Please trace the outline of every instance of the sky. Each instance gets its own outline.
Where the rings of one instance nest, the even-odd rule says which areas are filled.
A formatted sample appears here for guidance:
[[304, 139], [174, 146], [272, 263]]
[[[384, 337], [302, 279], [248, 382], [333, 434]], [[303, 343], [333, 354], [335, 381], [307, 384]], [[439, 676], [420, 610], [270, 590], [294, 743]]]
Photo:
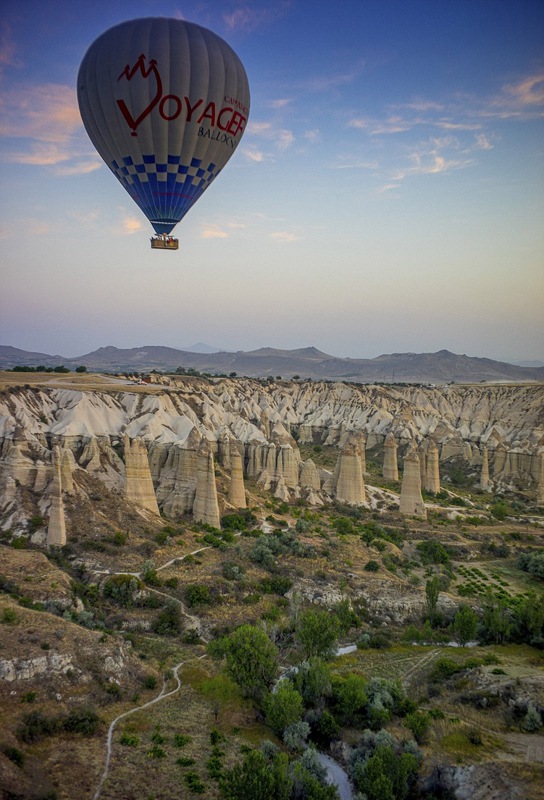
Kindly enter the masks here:
[[[538, 0], [191, 0], [3, 0], [0, 27], [0, 264], [0, 344], [72, 358], [109, 345], [122, 348], [158, 345], [182, 348], [200, 341], [224, 350], [314, 347], [337, 356], [371, 358], [384, 353], [450, 351], [508, 361], [544, 359], [544, 5]], [[251, 109], [246, 133], [226, 168], [174, 230], [181, 243], [177, 253], [150, 250], [151, 225], [95, 151], [81, 123], [76, 96], [76, 74], [87, 48], [103, 31], [125, 20], [149, 16], [177, 17], [208, 27], [229, 42], [245, 66], [251, 88]]]

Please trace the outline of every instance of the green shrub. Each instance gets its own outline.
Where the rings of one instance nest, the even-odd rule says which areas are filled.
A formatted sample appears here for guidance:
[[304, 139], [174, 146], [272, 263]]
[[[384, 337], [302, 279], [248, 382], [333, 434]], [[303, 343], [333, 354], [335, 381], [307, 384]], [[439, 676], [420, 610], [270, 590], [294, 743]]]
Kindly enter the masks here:
[[2, 748], [2, 751], [7, 758], [20, 768], [24, 767], [25, 758], [24, 753], [17, 748], [12, 746], [7, 745]]
[[364, 569], [367, 571], [371, 572], [375, 572], [379, 571], [380, 567], [379, 563], [375, 560], [371, 560], [366, 563]]
[[205, 585], [193, 584], [186, 587], [184, 594], [185, 601], [189, 607], [193, 607], [210, 604], [212, 599], [209, 588]]
[[97, 732], [101, 721], [94, 709], [90, 708], [83, 708], [71, 712], [63, 723], [63, 729], [67, 732], [74, 733], [78, 733], [86, 736], [90, 736]]
[[184, 747], [192, 741], [192, 737], [188, 734], [176, 733], [174, 736], [173, 742], [175, 747], [180, 748]]

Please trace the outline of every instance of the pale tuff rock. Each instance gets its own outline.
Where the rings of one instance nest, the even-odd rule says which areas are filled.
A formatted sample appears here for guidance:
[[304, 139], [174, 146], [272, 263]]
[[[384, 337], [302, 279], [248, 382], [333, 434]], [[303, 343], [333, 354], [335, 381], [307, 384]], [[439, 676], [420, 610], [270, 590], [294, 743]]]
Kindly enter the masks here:
[[19, 427], [15, 432], [14, 438], [8, 447], [7, 453], [2, 462], [2, 483], [8, 476], [23, 486], [30, 486], [34, 483], [35, 477], [35, 465], [28, 451], [28, 444], [23, 437], [22, 431]]
[[208, 443], [204, 441], [198, 453], [197, 464], [197, 479], [196, 494], [193, 509], [193, 516], [195, 521], [205, 523], [215, 528], [220, 528], [220, 517], [216, 487], [214, 463], [212, 451]]
[[297, 447], [295, 449], [288, 445], [278, 447], [277, 451], [276, 472], [278, 479], [283, 479], [287, 487], [292, 488], [298, 487], [299, 474], [300, 454]]
[[73, 494], [74, 490], [73, 472], [76, 468], [76, 464], [74, 456], [70, 449], [65, 449], [62, 451], [61, 462], [61, 474], [62, 488], [65, 493]]
[[280, 476], [277, 482], [276, 488], [274, 493], [274, 497], [283, 501], [288, 502], [290, 498], [289, 492], [285, 484], [283, 476]]
[[415, 516], [426, 517], [426, 512], [421, 493], [420, 461], [417, 446], [414, 442], [410, 447], [404, 458], [404, 470], [401, 488], [400, 501], [399, 509], [401, 513]]
[[490, 483], [489, 467], [488, 456], [488, 449], [484, 446], [482, 450], [482, 462], [480, 482], [480, 488], [486, 492], [490, 491], [491, 484]]
[[33, 488], [36, 493], [42, 493], [47, 485], [49, 481], [50, 477], [50, 466], [41, 461], [36, 461], [36, 470], [34, 484]]
[[499, 442], [495, 452], [495, 457], [493, 471], [495, 477], [499, 476], [503, 471], [506, 463], [507, 453], [507, 449], [503, 443]]
[[93, 435], [87, 443], [79, 460], [79, 462], [88, 472], [99, 471], [103, 468], [100, 461], [100, 452], [97, 439]]
[[384, 445], [384, 452], [383, 475], [384, 479], [391, 481], [398, 481], [399, 477], [397, 455], [397, 443], [394, 435], [391, 431], [386, 437]]
[[243, 476], [243, 467], [241, 455], [237, 447], [233, 446], [230, 452], [230, 470], [231, 468], [229, 494], [228, 499], [230, 504], [236, 508], [243, 509], [247, 508], [246, 500]]
[[426, 484], [427, 470], [427, 458], [425, 449], [423, 443], [419, 448], [420, 472], [421, 484], [424, 488]]
[[315, 490], [310, 488], [307, 493], [306, 500], [309, 505], [316, 506], [322, 506], [324, 503], [319, 493]]
[[62, 655], [51, 650], [45, 655], [31, 659], [24, 659], [20, 658], [0, 660], [0, 679], [9, 682], [20, 680], [29, 680], [39, 675], [60, 674], [64, 674], [73, 669], [73, 655]]
[[303, 490], [311, 490], [317, 493], [320, 489], [320, 477], [315, 464], [312, 459], [309, 459], [301, 463], [300, 470], [300, 476], [299, 480], [300, 486]]
[[192, 511], [196, 492], [197, 470], [197, 448], [201, 441], [200, 437], [192, 436], [187, 440], [188, 444], [195, 445], [190, 448], [175, 446], [170, 447], [166, 460], [160, 473], [160, 479], [156, 494], [157, 500], [166, 516], [173, 519], [180, 517]]
[[66, 543], [66, 530], [62, 494], [61, 471], [61, 459], [59, 446], [55, 446], [53, 452], [53, 477], [51, 489], [51, 504], [47, 534], [47, 546], [64, 546]]
[[537, 504], [540, 506], [544, 506], [544, 453], [540, 455], [540, 479], [538, 483], [537, 494]]
[[366, 501], [365, 488], [362, 469], [360, 453], [360, 449], [356, 439], [352, 438], [346, 443], [339, 456], [338, 461], [338, 472], [336, 481], [335, 494], [337, 500], [342, 503], [357, 505], [364, 504]]
[[157, 515], [160, 514], [151, 476], [146, 447], [142, 440], [138, 438], [131, 441], [126, 434], [124, 438], [125, 462], [125, 497], [131, 502]]
[[272, 483], [271, 476], [266, 468], [262, 470], [262, 471], [257, 480], [257, 485], [265, 491], [269, 491]]
[[264, 409], [261, 414], [260, 419], [261, 428], [267, 440], [269, 440], [271, 435], [270, 423], [270, 419], [268, 413]]
[[426, 490], [431, 493], [436, 494], [440, 491], [439, 458], [439, 451], [435, 442], [431, 439], [428, 446], [427, 455], [426, 479], [424, 485]]

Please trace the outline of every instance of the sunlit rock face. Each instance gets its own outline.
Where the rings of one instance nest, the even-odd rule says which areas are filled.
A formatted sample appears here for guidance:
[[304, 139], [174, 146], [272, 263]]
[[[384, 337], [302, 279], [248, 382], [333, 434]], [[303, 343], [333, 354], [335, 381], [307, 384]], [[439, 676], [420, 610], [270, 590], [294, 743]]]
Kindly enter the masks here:
[[361, 452], [357, 437], [352, 437], [346, 441], [338, 458], [337, 467], [335, 471], [335, 478], [334, 495], [339, 502], [351, 505], [360, 505], [366, 503], [366, 496], [361, 457]]
[[402, 481], [399, 508], [402, 514], [421, 517], [426, 517], [426, 509], [422, 499], [421, 486], [420, 460], [417, 446], [414, 442], [409, 448], [404, 458], [404, 471]]
[[397, 454], [398, 449], [396, 439], [393, 433], [391, 431], [386, 437], [384, 444], [384, 452], [383, 475], [384, 479], [397, 482], [399, 478]]
[[[17, 387], [0, 395], [0, 528], [24, 532], [29, 511], [24, 512], [23, 493], [34, 498], [38, 513], [47, 515], [53, 446], [60, 446], [62, 493], [84, 493], [89, 480], [102, 482], [108, 491], [123, 491], [127, 477], [122, 459], [123, 437], [141, 441], [147, 454], [137, 445], [141, 465], [127, 478], [135, 487], [133, 501], [173, 519], [193, 511], [197, 492], [199, 448], [204, 441], [217, 458], [224, 498], [217, 501], [235, 507], [242, 498], [236, 451], [240, 454], [246, 492], [254, 484], [289, 501], [301, 497], [314, 504], [337, 499], [347, 503], [365, 503], [365, 447], [384, 449], [384, 476], [391, 481], [399, 479], [393, 452], [397, 444], [403, 451], [411, 442], [434, 441], [440, 452], [440, 463], [454, 458], [470, 467], [478, 482], [482, 468], [482, 488], [487, 482], [484, 465], [486, 457], [490, 484], [495, 489], [516, 487], [542, 497], [542, 451], [544, 447], [543, 386], [501, 386], [389, 387], [331, 383], [292, 382], [268, 383], [246, 379], [188, 379], [156, 375], [157, 382], [169, 388], [150, 387], [149, 392], [110, 389], [106, 392], [41, 387], [33, 390]], [[337, 447], [340, 456], [332, 474], [302, 460], [298, 443]], [[435, 454], [430, 445], [425, 449], [424, 487], [435, 475]], [[236, 487], [237, 500], [228, 499]]]
[[488, 451], [487, 447], [484, 446], [482, 449], [482, 460], [480, 482], [480, 487], [484, 492], [490, 491], [491, 486], [489, 470]]
[[230, 481], [228, 501], [234, 508], [241, 509], [246, 509], [246, 499], [243, 475], [243, 465], [241, 456], [239, 451], [236, 447], [232, 447], [230, 453]]
[[51, 547], [58, 547], [66, 544], [66, 529], [62, 495], [61, 466], [61, 458], [59, 446], [55, 446], [53, 450], [53, 465], [52, 467], [53, 475], [51, 487], [51, 503], [47, 533], [47, 545]]
[[124, 438], [125, 456], [125, 495], [128, 501], [155, 514], [160, 515], [150, 471], [146, 447], [143, 441], [138, 438], [131, 441], [126, 434]]
[[216, 528], [220, 528], [220, 516], [216, 485], [214, 463], [212, 449], [207, 442], [204, 442], [198, 452], [197, 461], [197, 476], [196, 491], [193, 509], [193, 516], [195, 521], [204, 523]]
[[427, 452], [425, 482], [424, 486], [427, 491], [436, 495], [440, 490], [439, 457], [439, 451], [435, 442], [431, 439], [429, 442]]

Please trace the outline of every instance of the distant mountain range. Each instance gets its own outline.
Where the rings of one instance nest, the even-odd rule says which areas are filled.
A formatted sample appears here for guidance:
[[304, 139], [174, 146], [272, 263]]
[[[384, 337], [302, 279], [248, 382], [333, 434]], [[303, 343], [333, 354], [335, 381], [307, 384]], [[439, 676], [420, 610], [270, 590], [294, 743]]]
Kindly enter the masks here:
[[[297, 376], [314, 380], [332, 380], [371, 383], [429, 383], [520, 382], [529, 381], [544, 382], [544, 367], [524, 367], [489, 359], [459, 355], [443, 350], [433, 353], [403, 353], [383, 355], [372, 359], [339, 358], [320, 351], [313, 347], [290, 350], [263, 348], [251, 351], [223, 352], [194, 352], [159, 346], [124, 349], [108, 346], [74, 358], [25, 351], [9, 346], [0, 346], [0, 369], [11, 369], [16, 366], [38, 366], [53, 367], [61, 365], [74, 369], [82, 364], [90, 371], [121, 372], [175, 371], [178, 367], [214, 374], [220, 373], [251, 377], [277, 377], [290, 378]], [[207, 346], [200, 344], [202, 351]]]

